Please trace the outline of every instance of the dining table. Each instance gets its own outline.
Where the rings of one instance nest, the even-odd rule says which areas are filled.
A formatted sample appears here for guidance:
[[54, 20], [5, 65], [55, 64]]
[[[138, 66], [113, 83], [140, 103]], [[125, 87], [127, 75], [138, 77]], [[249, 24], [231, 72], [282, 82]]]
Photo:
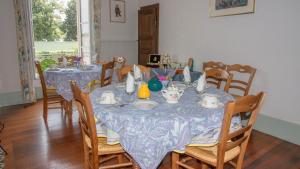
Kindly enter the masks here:
[[[161, 92], [151, 92], [151, 97], [148, 99], [137, 99], [136, 92], [132, 95], [128, 95], [125, 91], [125, 85], [116, 83], [105, 87], [95, 89], [90, 95], [96, 120], [97, 133], [101, 134], [106, 129], [114, 132], [119, 142], [127, 153], [134, 159], [141, 169], [153, 169], [157, 168], [167, 153], [177, 150], [184, 151], [186, 145], [196, 144], [197, 145], [214, 145], [218, 143], [224, 112], [224, 108], [227, 102], [235, 100], [231, 95], [221, 90], [212, 87], [206, 88], [200, 95], [191, 84], [184, 87], [184, 93], [177, 104], [173, 104], [167, 103]], [[203, 93], [217, 95], [221, 105], [216, 108], [205, 108], [198, 102], [202, 99]], [[103, 93], [108, 91], [113, 92], [119, 103], [113, 104], [101, 104], [100, 99]], [[241, 127], [241, 120], [239, 116], [232, 118], [231, 131], [235, 131]], [[156, 102], [156, 105], [149, 109], [143, 109], [135, 103], [150, 102]]]
[[56, 88], [56, 92], [63, 97], [66, 101], [71, 102], [73, 98], [73, 95], [70, 84], [70, 81], [76, 81], [76, 84], [81, 88], [79, 89], [84, 89], [91, 81], [96, 80], [100, 80], [100, 79], [102, 68], [101, 64], [97, 65], [86, 65], [83, 67], [71, 67], [53, 68], [49, 68], [44, 71], [44, 75], [47, 86]]

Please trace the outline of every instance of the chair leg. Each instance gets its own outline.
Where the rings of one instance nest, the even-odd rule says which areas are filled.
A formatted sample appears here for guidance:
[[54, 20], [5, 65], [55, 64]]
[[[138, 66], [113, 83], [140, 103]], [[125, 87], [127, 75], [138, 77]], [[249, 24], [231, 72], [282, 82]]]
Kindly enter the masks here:
[[179, 169], [179, 167], [176, 162], [179, 161], [179, 154], [175, 152], [172, 152], [172, 169]]
[[44, 98], [43, 103], [43, 116], [46, 120], [47, 119], [48, 113], [48, 106], [47, 99]]
[[66, 105], [67, 109], [66, 112], [71, 120], [72, 117], [72, 110], [73, 112], [72, 107], [72, 101], [66, 101]]
[[62, 99], [60, 102], [61, 110], [62, 114], [63, 112], [64, 108], [65, 110], [64, 105], [64, 101]]

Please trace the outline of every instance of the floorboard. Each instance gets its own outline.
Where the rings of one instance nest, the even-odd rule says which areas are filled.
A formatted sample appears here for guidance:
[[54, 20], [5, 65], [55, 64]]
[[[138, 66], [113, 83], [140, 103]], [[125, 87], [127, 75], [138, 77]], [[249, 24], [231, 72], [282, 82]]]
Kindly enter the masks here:
[[[0, 121], [5, 124], [5, 129], [0, 135], [1, 143], [9, 154], [5, 160], [6, 169], [81, 169], [83, 164], [83, 151], [77, 113], [73, 113], [72, 119], [70, 119], [63, 113], [58, 110], [50, 110], [47, 122], [45, 122], [42, 116], [42, 105], [39, 101], [37, 104], [23, 107], [19, 106], [6, 109], [0, 109]], [[251, 137], [244, 162], [244, 169], [300, 169], [300, 146], [290, 143], [257, 131], [254, 131]], [[169, 153], [162, 162], [159, 169], [167, 169], [171, 168], [170, 155]], [[201, 165], [196, 162], [191, 163], [198, 169]], [[230, 168], [228, 165], [226, 168]]]

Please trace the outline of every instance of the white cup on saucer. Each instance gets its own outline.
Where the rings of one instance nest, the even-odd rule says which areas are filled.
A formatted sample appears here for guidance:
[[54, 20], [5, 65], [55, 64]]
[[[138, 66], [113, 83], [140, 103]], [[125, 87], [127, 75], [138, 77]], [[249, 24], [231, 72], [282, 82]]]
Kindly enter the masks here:
[[202, 97], [202, 101], [201, 99], [200, 103], [203, 107], [210, 108], [217, 108], [220, 104], [218, 98], [218, 96], [214, 94], [203, 94]]
[[115, 104], [117, 103], [115, 95], [112, 91], [107, 91], [103, 92], [100, 98], [100, 104]]

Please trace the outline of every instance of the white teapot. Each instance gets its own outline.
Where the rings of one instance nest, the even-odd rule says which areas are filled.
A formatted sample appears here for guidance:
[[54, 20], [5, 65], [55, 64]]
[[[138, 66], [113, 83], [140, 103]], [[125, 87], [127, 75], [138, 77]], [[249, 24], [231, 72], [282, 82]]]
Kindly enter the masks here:
[[178, 103], [179, 100], [182, 95], [183, 95], [184, 91], [183, 89], [179, 89], [173, 85], [170, 86], [166, 88], [168, 89], [165, 89], [161, 90], [163, 96], [169, 104], [170, 103]]

